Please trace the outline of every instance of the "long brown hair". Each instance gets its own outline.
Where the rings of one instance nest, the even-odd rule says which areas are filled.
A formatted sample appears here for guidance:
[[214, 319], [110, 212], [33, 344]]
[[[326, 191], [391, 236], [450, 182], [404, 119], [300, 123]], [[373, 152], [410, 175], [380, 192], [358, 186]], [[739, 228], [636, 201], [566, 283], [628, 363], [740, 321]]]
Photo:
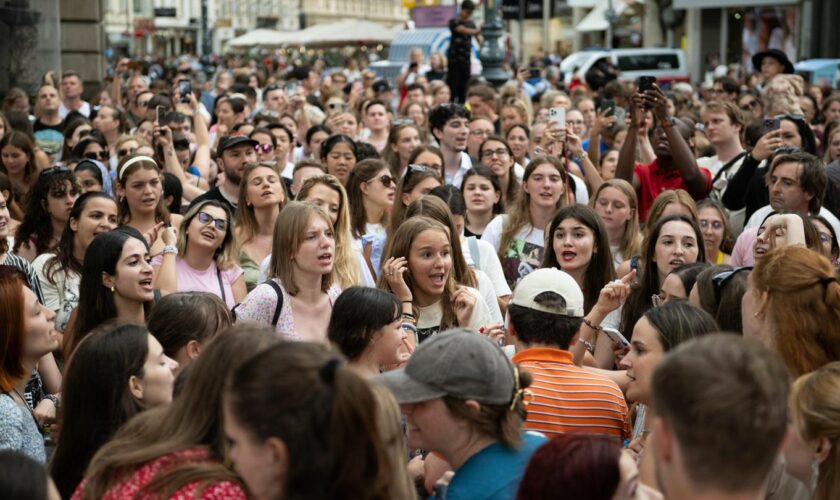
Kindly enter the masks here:
[[240, 189], [235, 220], [236, 221], [235, 232], [236, 240], [238, 245], [243, 245], [252, 239], [260, 230], [255, 214], [254, 207], [247, 202], [247, 187], [251, 174], [259, 168], [267, 168], [273, 171], [278, 177], [279, 187], [282, 194], [282, 201], [278, 204], [281, 211], [287, 200], [286, 193], [276, 163], [272, 162], [259, 163], [250, 163], [245, 166], [240, 183]]
[[435, 178], [442, 186], [443, 180], [439, 170], [434, 168], [423, 165], [418, 165], [408, 164], [402, 177], [400, 177], [397, 183], [394, 201], [390, 216], [390, 221], [389, 234], [393, 234], [404, 219], [406, 207], [402, 201], [402, 195], [410, 192], [423, 181], [429, 178]]
[[22, 271], [13, 266], [0, 265], [0, 326], [0, 350], [3, 354], [0, 364], [0, 390], [4, 393], [11, 391], [23, 377], [28, 376], [22, 362], [25, 347], [26, 331], [24, 316], [24, 296], [23, 289], [25, 281]]
[[816, 252], [802, 247], [786, 246], [769, 251], [755, 266], [751, 278], [756, 286], [752, 293], [766, 292], [768, 296], [766, 320], [771, 327], [770, 343], [772, 349], [779, 354], [791, 373], [796, 377], [812, 371], [831, 361], [840, 359], [840, 306], [840, 288], [835, 270], [828, 259]]
[[240, 482], [235, 473], [223, 464], [226, 460], [226, 444], [222, 430], [221, 411], [221, 398], [225, 380], [248, 358], [279, 342], [279, 338], [263, 326], [240, 324], [218, 334], [191, 366], [182, 392], [171, 404], [147, 411], [123, 426], [109, 443], [103, 446], [91, 461], [82, 498], [87, 499], [102, 498], [109, 488], [147, 462], [176, 451], [203, 445], [218, 463], [185, 463], [166, 470], [145, 486], [141, 493], [167, 499], [176, 491], [189, 483], [199, 481], [205, 486], [218, 481]]
[[[364, 204], [364, 195], [361, 188], [361, 184], [372, 181], [378, 173], [384, 170], [389, 170], [388, 164], [381, 160], [375, 159], [366, 159], [357, 163], [351, 172], [347, 184], [347, 190], [350, 213], [352, 234], [355, 238], [359, 238], [365, 234], [365, 226], [367, 222], [367, 216]], [[388, 210], [385, 210], [380, 221], [384, 228], [388, 226], [389, 218]]]
[[[531, 195], [521, 188], [513, 203], [505, 206], [508, 210], [508, 217], [504, 224], [499, 247], [499, 257], [502, 261], [509, 245], [519, 231], [527, 225], [531, 225], [531, 231], [535, 230], [530, 210]], [[563, 180], [564, 189], [568, 189], [566, 172], [560, 160], [549, 156], [540, 156], [530, 161], [526, 168], [523, 176], [522, 185], [526, 183], [536, 168], [547, 163], [555, 167], [560, 174]], [[558, 209], [566, 204], [566, 196], [560, 196], [554, 209]]]
[[621, 255], [624, 259], [639, 255], [641, 250], [641, 233], [639, 220], [637, 196], [635, 190], [631, 184], [625, 180], [621, 179], [611, 179], [602, 183], [590, 199], [590, 206], [594, 209], [603, 190], [607, 188], [612, 188], [618, 190], [627, 198], [629, 206], [633, 212], [631, 219], [625, 223], [625, 229], [617, 253]]
[[281, 440], [291, 456], [283, 482], [283, 496], [288, 499], [321, 498], [389, 499], [394, 475], [391, 469], [405, 465], [392, 462], [377, 430], [377, 401], [368, 384], [363, 378], [341, 362], [325, 346], [301, 342], [283, 342], [267, 349], [240, 366], [228, 380], [224, 394], [224, 406], [253, 439], [259, 442], [272, 438]]
[[[120, 188], [125, 189], [128, 182], [127, 178], [139, 169], [153, 170], [160, 173], [158, 165], [154, 159], [150, 157], [144, 157], [136, 155], [130, 155], [123, 158], [119, 163], [117, 169], [117, 181]], [[130, 224], [132, 217], [131, 211], [126, 197], [120, 196], [118, 203], [118, 224], [123, 225]], [[157, 205], [155, 208], [155, 222], [169, 222], [170, 216], [165, 204], [163, 189], [163, 184], [161, 181], [161, 194]], [[127, 167], [123, 166], [130, 161], [133, 162]], [[141, 158], [143, 159], [133, 160], [136, 158]]]
[[[451, 244], [453, 239], [444, 225], [437, 221], [423, 216], [408, 218], [399, 228], [392, 238], [390, 245], [383, 254], [382, 263], [392, 257], [403, 257], [409, 260], [411, 245], [417, 236], [427, 230], [439, 231], [446, 235]], [[458, 326], [457, 318], [451, 298], [456, 291], [456, 282], [453, 271], [449, 271], [441, 298], [442, 317], [440, 327], [441, 331], [451, 327]], [[414, 293], [414, 283], [410, 272], [404, 272], [403, 277], [408, 288]], [[378, 288], [391, 291], [387, 280], [383, 273], [378, 279]]]

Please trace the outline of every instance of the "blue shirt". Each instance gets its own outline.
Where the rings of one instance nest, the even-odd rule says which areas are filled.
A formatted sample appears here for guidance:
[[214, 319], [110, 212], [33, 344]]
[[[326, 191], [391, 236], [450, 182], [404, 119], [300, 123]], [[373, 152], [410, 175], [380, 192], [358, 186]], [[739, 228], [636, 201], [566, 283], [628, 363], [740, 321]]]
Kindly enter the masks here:
[[446, 495], [446, 500], [458, 500], [462, 499], [477, 500], [503, 500], [515, 498], [522, 477], [529, 461], [534, 452], [548, 440], [540, 434], [531, 432], [524, 432], [522, 445], [518, 448], [512, 449], [498, 442], [485, 448], [468, 459], [456, 472], [449, 485]]

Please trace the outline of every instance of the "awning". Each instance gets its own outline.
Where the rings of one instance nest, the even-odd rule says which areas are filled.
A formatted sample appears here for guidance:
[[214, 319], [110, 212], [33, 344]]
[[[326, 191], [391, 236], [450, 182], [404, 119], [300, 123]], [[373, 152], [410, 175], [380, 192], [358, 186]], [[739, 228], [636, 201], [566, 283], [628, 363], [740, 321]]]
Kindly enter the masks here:
[[402, 31], [397, 34], [391, 43], [388, 54], [388, 60], [393, 61], [408, 62], [411, 49], [416, 48], [422, 49], [427, 59], [432, 52], [440, 52], [445, 53], [451, 36], [450, 32], [448, 28], [418, 28], [418, 29]]
[[256, 29], [245, 34], [228, 41], [228, 47], [243, 48], [259, 46], [260, 47], [280, 47], [292, 42], [296, 39], [296, 33], [292, 32], [284, 32], [268, 29]]
[[[582, 32], [603, 31], [608, 30], [609, 24], [606, 19], [605, 14], [608, 8], [610, 0], [599, 0], [595, 6], [575, 27], [576, 31]], [[628, 6], [623, 0], [612, 0], [612, 5], [617, 17], [621, 15]]]
[[335, 23], [314, 25], [294, 34], [294, 40], [289, 42], [294, 45], [317, 46], [333, 46], [349, 44], [380, 43], [389, 45], [400, 29], [387, 28], [379, 24], [367, 21], [355, 20], [346, 20]]

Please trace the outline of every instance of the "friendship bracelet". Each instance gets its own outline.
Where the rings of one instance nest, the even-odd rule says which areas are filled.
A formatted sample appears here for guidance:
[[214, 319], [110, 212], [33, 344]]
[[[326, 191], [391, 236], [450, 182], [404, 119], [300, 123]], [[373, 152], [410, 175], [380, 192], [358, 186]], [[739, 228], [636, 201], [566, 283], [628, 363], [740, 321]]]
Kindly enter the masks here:
[[588, 319], [584, 318], [583, 319], [583, 323], [587, 326], [593, 330], [598, 331], [600, 331], [604, 328], [599, 325], [595, 325], [591, 323]]

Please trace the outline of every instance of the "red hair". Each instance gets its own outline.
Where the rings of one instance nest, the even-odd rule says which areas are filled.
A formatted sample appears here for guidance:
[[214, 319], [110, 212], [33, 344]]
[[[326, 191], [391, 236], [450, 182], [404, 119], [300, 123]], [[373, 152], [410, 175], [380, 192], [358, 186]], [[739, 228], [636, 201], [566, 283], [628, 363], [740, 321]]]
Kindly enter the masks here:
[[611, 500], [620, 482], [619, 460], [621, 451], [621, 445], [617, 438], [604, 435], [584, 434], [561, 434], [548, 442], [534, 453], [523, 476], [517, 496], [518, 500], [531, 499], [556, 498], [560, 491], [563, 497], [579, 500]]
[[13, 390], [16, 384], [27, 374], [22, 364], [25, 340], [24, 301], [23, 287], [25, 282], [21, 277], [21, 273], [16, 267], [0, 266], [0, 319], [0, 362], [0, 391], [7, 392]]

